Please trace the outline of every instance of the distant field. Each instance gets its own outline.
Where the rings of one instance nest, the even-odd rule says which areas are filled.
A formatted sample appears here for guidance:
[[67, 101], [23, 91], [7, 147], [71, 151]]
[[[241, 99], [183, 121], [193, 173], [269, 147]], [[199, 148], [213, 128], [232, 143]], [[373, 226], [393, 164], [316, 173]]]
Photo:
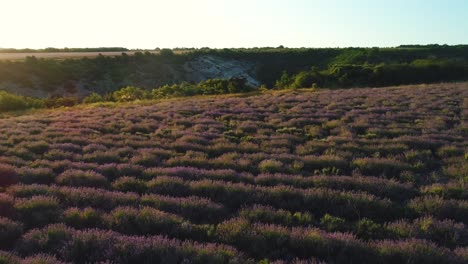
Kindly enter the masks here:
[[[0, 53], [0, 60], [22, 60], [30, 56], [34, 56], [37, 58], [59, 59], [78, 58], [88, 57], [90, 58], [95, 57], [101, 54], [104, 56], [119, 56], [123, 53], [130, 55], [134, 55], [137, 51], [117, 51], [115, 52], [43, 52], [37, 53], [33, 52], [31, 53]], [[159, 51], [149, 51], [150, 53], [155, 54], [159, 54]], [[177, 51], [174, 53], [181, 53], [181, 51]], [[145, 51], [139, 51], [142, 52], [147, 52]]]

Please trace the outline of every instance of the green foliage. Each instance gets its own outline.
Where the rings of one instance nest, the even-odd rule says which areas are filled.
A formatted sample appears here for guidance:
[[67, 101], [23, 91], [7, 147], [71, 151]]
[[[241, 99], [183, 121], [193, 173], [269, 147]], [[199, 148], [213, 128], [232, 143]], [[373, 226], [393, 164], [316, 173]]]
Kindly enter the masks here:
[[320, 220], [320, 224], [327, 230], [332, 232], [346, 230], [345, 223], [346, 225], [346, 221], [343, 218], [337, 217], [327, 214], [325, 214]]
[[352, 87], [375, 86], [386, 86], [406, 84], [425, 83], [429, 83], [445, 81], [465, 80], [468, 72], [468, 61], [459, 61], [454, 59], [445, 61], [437, 60], [416, 60], [410, 63], [393, 63], [389, 64], [383, 63], [374, 65], [370, 64], [335, 64], [321, 71], [311, 70], [301, 71], [290, 77], [284, 74], [276, 84], [277, 88], [308, 88], [320, 86], [321, 87], [337, 87], [341, 88]]
[[5, 91], [0, 91], [0, 112], [9, 111], [13, 111], [24, 110], [32, 108], [41, 108], [44, 104], [38, 99], [28, 97], [20, 96], [9, 93]]
[[376, 223], [370, 219], [365, 218], [360, 220], [356, 223], [355, 230], [355, 232], [358, 237], [363, 239], [365, 240], [374, 239], [378, 239], [382, 237], [383, 237], [384, 231], [382, 226]]
[[189, 96], [198, 95], [206, 95], [225, 94], [249, 92], [254, 90], [254, 88], [246, 84], [245, 79], [239, 78], [232, 78], [230, 79], [208, 79], [197, 84], [192, 84], [187, 82], [183, 82], [179, 84], [167, 85], [162, 86], [158, 88], [153, 89], [151, 93], [154, 99], [162, 98], [175, 97]]
[[137, 100], [150, 99], [150, 93], [146, 90], [138, 87], [128, 86], [123, 88], [112, 93], [112, 99], [119, 102], [124, 102], [133, 101]]
[[146, 190], [146, 183], [142, 180], [131, 177], [125, 176], [116, 180], [112, 183], [112, 187], [113, 189], [125, 192], [131, 192], [144, 193]]
[[100, 212], [90, 207], [82, 209], [74, 207], [67, 209], [64, 213], [64, 222], [68, 225], [77, 228], [93, 228], [100, 226], [102, 222], [102, 217]]
[[95, 103], [104, 101], [104, 98], [99, 94], [95, 92], [92, 93], [83, 99], [83, 103]]
[[265, 172], [273, 173], [281, 171], [283, 167], [283, 163], [280, 161], [272, 159], [268, 159], [260, 162], [258, 167], [260, 171]]
[[275, 88], [282, 89], [289, 88], [291, 85], [293, 81], [293, 80], [289, 74], [285, 71], [283, 71], [281, 76], [279, 80], [277, 80], [274, 86]]
[[56, 96], [45, 99], [44, 100], [44, 106], [48, 108], [68, 107], [70, 107], [79, 104], [80, 100], [78, 97], [69, 97]]

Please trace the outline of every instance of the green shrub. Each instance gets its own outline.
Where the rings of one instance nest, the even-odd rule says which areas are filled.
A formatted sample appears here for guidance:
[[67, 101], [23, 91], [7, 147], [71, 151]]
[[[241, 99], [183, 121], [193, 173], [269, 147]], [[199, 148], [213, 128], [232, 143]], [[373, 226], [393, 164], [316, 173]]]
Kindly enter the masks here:
[[109, 186], [109, 183], [106, 178], [102, 175], [93, 171], [87, 171], [75, 170], [71, 169], [64, 172], [57, 177], [56, 181], [59, 185], [63, 185], [79, 187], [88, 187], [105, 188]]
[[322, 227], [329, 231], [333, 232], [337, 231], [341, 231], [346, 230], [346, 222], [344, 219], [327, 214], [326, 214], [320, 219], [320, 223]]
[[92, 93], [83, 99], [83, 102], [86, 103], [95, 103], [104, 101], [104, 98], [99, 94], [94, 92]]
[[268, 160], [264, 160], [259, 163], [258, 167], [261, 172], [267, 172], [271, 173], [278, 172], [282, 171], [283, 167], [283, 163], [280, 161], [272, 159], [266, 159]]
[[49, 144], [45, 141], [38, 141], [36, 142], [31, 142], [25, 146], [27, 149], [35, 154], [42, 154], [49, 150]]
[[288, 211], [281, 209], [277, 210], [272, 207], [268, 206], [254, 205], [253, 207], [247, 208], [242, 209], [239, 213], [241, 217], [253, 222], [258, 222], [276, 224], [288, 226], [297, 226], [301, 225], [305, 226], [314, 224], [314, 218], [311, 214], [306, 212], [302, 213], [300, 212], [292, 213]]
[[44, 100], [44, 105], [48, 108], [71, 107], [80, 103], [80, 99], [77, 97], [68, 97], [58, 96], [54, 96]]
[[367, 175], [378, 176], [382, 175], [390, 178], [398, 178], [403, 171], [409, 169], [408, 164], [393, 159], [375, 158], [363, 158], [361, 159], [356, 159], [352, 161], [353, 165], [359, 169], [362, 174]]
[[41, 101], [41, 100], [12, 94], [5, 91], [0, 91], [0, 112], [7, 111], [13, 111], [24, 110], [32, 108], [40, 108], [44, 105]]
[[355, 224], [354, 231], [357, 237], [366, 240], [383, 238], [384, 232], [383, 228], [381, 225], [376, 223], [370, 219], [365, 218], [360, 220]]
[[143, 193], [147, 190], [146, 183], [145, 181], [132, 177], [128, 177], [127, 176], [119, 178], [112, 183], [112, 188], [119, 191], [126, 192], [130, 192]]
[[162, 194], [172, 195], [176, 194], [180, 196], [181, 196], [188, 193], [189, 192], [189, 188], [185, 184], [183, 180], [179, 178], [174, 177], [170, 177], [160, 176], [148, 182], [147, 185], [148, 191], [153, 193]]
[[442, 147], [438, 149], [437, 154], [439, 157], [446, 158], [452, 157], [459, 156], [463, 155], [463, 150], [456, 147], [457, 146], [453, 146], [447, 145], [449, 146], [442, 146]]
[[137, 100], [150, 99], [151, 97], [150, 93], [146, 90], [138, 87], [129, 86], [122, 88], [112, 93], [112, 96], [113, 100], [120, 102], [125, 102]]
[[82, 209], [74, 207], [72, 208], [68, 208], [64, 213], [64, 222], [68, 225], [77, 228], [92, 228], [101, 227], [102, 223], [101, 213], [93, 208], [89, 207]]
[[163, 212], [153, 208], [148, 207], [144, 207], [140, 209], [136, 209], [131, 207], [118, 207], [111, 212], [106, 218], [107, 224], [111, 229], [125, 234], [138, 235], [164, 234], [169, 235], [176, 235], [181, 231], [183, 219], [175, 215]]

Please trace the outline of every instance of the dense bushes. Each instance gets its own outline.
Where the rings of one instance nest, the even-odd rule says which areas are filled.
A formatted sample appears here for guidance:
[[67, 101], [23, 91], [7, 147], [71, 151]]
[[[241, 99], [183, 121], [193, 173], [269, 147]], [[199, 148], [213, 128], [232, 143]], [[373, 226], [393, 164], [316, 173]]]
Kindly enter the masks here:
[[137, 235], [148, 235], [163, 234], [173, 237], [194, 239], [195, 240], [202, 241], [206, 239], [207, 233], [202, 227], [191, 224], [179, 216], [164, 212], [158, 210], [150, 207], [145, 207], [137, 209], [130, 207], [118, 207], [105, 216], [104, 220], [109, 228], [124, 234]]
[[[133, 205], [136, 204], [139, 198], [137, 194], [133, 193], [128, 193], [108, 191], [101, 189], [89, 188], [81, 187], [79, 188], [69, 187], [49, 186], [41, 185], [15, 185], [7, 190], [10, 194], [17, 197], [30, 198], [34, 196], [48, 196], [57, 197], [64, 205], [72, 207], [79, 207], [83, 208], [86, 207], [101, 208], [105, 210], [109, 210], [119, 206]], [[5, 195], [5, 204], [9, 206], [10, 197]]]
[[313, 256], [334, 261], [343, 262], [346, 258], [349, 263], [358, 263], [364, 261], [364, 257], [368, 260], [372, 259], [370, 250], [361, 242], [355, 239], [353, 236], [339, 233], [333, 234], [326, 233], [317, 229], [295, 228], [291, 230], [280, 226], [271, 225], [251, 224], [244, 220], [240, 219], [234, 219], [221, 223], [217, 229], [217, 234], [221, 240], [227, 243], [233, 244], [255, 256], [267, 256], [274, 259], [284, 257], [290, 254], [303, 258], [311, 257]]
[[127, 87], [121, 88], [121, 89], [112, 93], [112, 99], [119, 102], [130, 101], [140, 100], [145, 99], [150, 99], [150, 95], [149, 92], [141, 88], [129, 86]]
[[76, 207], [71, 207], [64, 211], [64, 215], [63, 217], [66, 224], [75, 228], [91, 228], [102, 227], [103, 225], [101, 212], [98, 211], [90, 207], [85, 208], [81, 209]]
[[426, 197], [419, 197], [412, 200], [408, 203], [409, 208], [413, 210], [420, 215], [430, 214], [440, 219], [448, 218], [468, 224], [468, 201], [446, 200], [440, 197], [436, 196], [428, 196]]
[[403, 220], [391, 223], [385, 228], [396, 237], [399, 238], [409, 238], [413, 237], [423, 239], [431, 240], [441, 246], [451, 248], [458, 246], [468, 246], [468, 231], [463, 223], [456, 223], [452, 220], [438, 220], [431, 217], [424, 217], [415, 220], [411, 223], [407, 221]]
[[424, 82], [428, 83], [455, 80], [464, 80], [468, 70], [468, 65], [466, 60], [461, 61], [456, 59], [443, 60], [429, 59], [423, 59], [419, 60], [415, 60], [410, 63], [370, 64], [365, 65], [357, 64], [334, 64], [320, 71], [315, 67], [310, 70], [301, 71], [294, 75], [290, 76], [286, 73], [279, 77], [275, 85], [278, 88], [301, 88], [324, 87], [351, 87], [374, 86], [385, 86], [420, 83]]
[[93, 171], [68, 170], [61, 174], [56, 178], [56, 182], [61, 185], [65, 185], [79, 187], [99, 187], [104, 188], [110, 185], [105, 177]]
[[358, 217], [368, 217], [372, 219], [385, 220], [395, 219], [404, 214], [403, 209], [388, 200], [380, 199], [368, 194], [362, 193], [342, 192], [329, 189], [317, 188], [303, 190], [282, 186], [272, 187], [255, 187], [250, 185], [208, 181], [190, 182], [190, 192], [197, 195], [203, 196], [224, 204], [231, 208], [238, 208], [244, 205], [258, 203], [267, 204], [278, 208], [282, 208], [290, 210], [301, 210], [301, 208], [306, 208], [319, 214], [329, 213], [340, 216], [345, 216], [350, 219], [354, 219]]
[[406, 200], [414, 197], [419, 192], [409, 184], [405, 184], [392, 180], [388, 180], [375, 177], [327, 176], [312, 176], [306, 177], [299, 175], [273, 174], [261, 174], [255, 177], [255, 183], [266, 186], [286, 185], [298, 188], [304, 188], [321, 187], [344, 190], [360, 190], [374, 195], [379, 197], [388, 198], [395, 200]]
[[304, 258], [313, 256], [318, 258], [336, 263], [360, 263], [364, 262], [383, 263], [405, 263], [409, 261], [413, 263], [462, 263], [462, 258], [454, 255], [447, 249], [438, 247], [434, 244], [424, 240], [413, 239], [400, 241], [384, 240], [374, 243], [365, 243], [348, 234], [340, 233], [327, 233], [315, 228], [298, 228], [288, 229], [280, 226], [257, 224], [250, 224], [246, 221], [241, 219], [234, 219], [222, 223], [218, 226], [217, 233], [221, 240], [227, 243], [233, 244], [255, 256], [267, 256], [271, 258], [283, 258], [290, 254]]
[[362, 159], [355, 159], [352, 164], [357, 167], [364, 175], [371, 175], [378, 176], [382, 175], [391, 178], [399, 178], [400, 174], [405, 170], [409, 169], [409, 166], [407, 164], [400, 162], [396, 160], [387, 159], [367, 158]]
[[147, 188], [146, 184], [147, 183], [142, 180], [131, 177], [125, 177], [127, 176], [119, 178], [112, 183], [112, 188], [119, 191], [126, 192], [131, 192], [142, 193], [146, 192]]
[[463, 263], [461, 258], [453, 255], [449, 250], [438, 247], [432, 243], [422, 240], [411, 239], [407, 240], [399, 241], [386, 240], [378, 242], [376, 246], [377, 251], [381, 259], [377, 263], [402, 263], [410, 261], [413, 263], [430, 263], [434, 264], [443, 263]]
[[212, 223], [216, 223], [227, 216], [227, 212], [222, 204], [215, 203], [207, 199], [196, 197], [182, 197], [180, 198], [176, 197], [153, 195], [145, 195], [141, 197], [141, 204], [153, 207], [160, 210], [178, 214], [196, 223], [201, 223], [205, 222]]
[[449, 182], [451, 183], [443, 184], [435, 184], [427, 186], [422, 187], [422, 193], [426, 194], [427, 195], [437, 195], [443, 197], [447, 199], [468, 199], [468, 190], [463, 182]]
[[273, 207], [267, 206], [255, 205], [250, 208], [245, 208], [239, 211], [239, 215], [243, 218], [255, 222], [269, 223], [274, 224], [290, 226], [305, 226], [314, 224], [314, 218], [311, 214], [306, 212], [304, 213], [299, 212], [293, 213], [281, 209], [276, 211]]
[[149, 90], [134, 86], [127, 86], [104, 95], [94, 92], [86, 97], [81, 99], [77, 97], [67, 96], [54, 96], [44, 99], [20, 96], [9, 93], [5, 91], [0, 91], [0, 112], [12, 111], [43, 108], [50, 108], [69, 107], [84, 103], [88, 104], [108, 101], [115, 102], [127, 102], [139, 100], [146, 100], [175, 97], [179, 97], [199, 95], [207, 95], [239, 93], [243, 93], [253, 91], [257, 89], [246, 84], [245, 79], [239, 78], [233, 78], [231, 79], [209, 79], [196, 84], [187, 83], [185, 82], [180, 84], [166, 85]]
[[24, 110], [32, 108], [40, 108], [43, 106], [43, 102], [41, 100], [12, 94], [5, 91], [0, 91], [0, 112], [9, 111], [13, 111]]
[[245, 262], [242, 255], [234, 249], [229, 247], [212, 244], [200, 244], [192, 242], [182, 242], [178, 240], [169, 239], [159, 236], [140, 237], [134, 236], [124, 236], [120, 234], [108, 231], [104, 231], [95, 229], [79, 231], [65, 227], [61, 225], [56, 225], [37, 230], [33, 230], [23, 236], [23, 238], [18, 246], [18, 250], [24, 254], [32, 254], [41, 252], [45, 252], [56, 255], [62, 259], [79, 263], [111, 261], [117, 263], [178, 263], [188, 259], [193, 263], [214, 263]]

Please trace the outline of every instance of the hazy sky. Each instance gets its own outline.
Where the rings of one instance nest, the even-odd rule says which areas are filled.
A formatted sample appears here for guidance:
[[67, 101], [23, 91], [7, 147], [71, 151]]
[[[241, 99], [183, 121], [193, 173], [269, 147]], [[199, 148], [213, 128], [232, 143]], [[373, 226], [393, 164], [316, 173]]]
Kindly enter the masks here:
[[267, 46], [310, 47], [387, 46], [395, 46], [401, 44], [468, 44], [468, 0], [278, 0], [134, 0], [130, 1], [118, 0], [0, 0], [0, 48], [90, 47], [117, 46], [130, 48], [181, 47], [256, 47]]

